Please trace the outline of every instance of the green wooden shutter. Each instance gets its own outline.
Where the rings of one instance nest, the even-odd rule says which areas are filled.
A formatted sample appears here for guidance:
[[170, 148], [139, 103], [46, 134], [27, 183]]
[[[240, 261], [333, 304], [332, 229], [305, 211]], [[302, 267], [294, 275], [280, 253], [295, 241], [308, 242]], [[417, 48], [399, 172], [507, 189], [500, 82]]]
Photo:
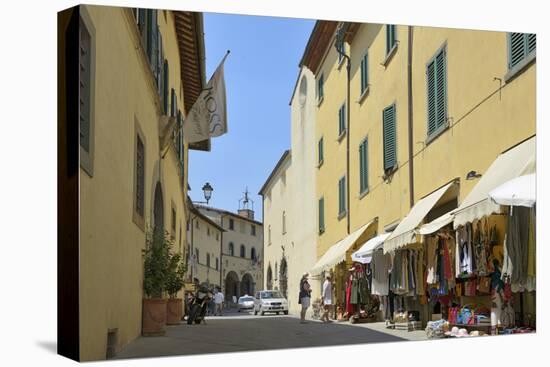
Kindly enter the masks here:
[[444, 48], [436, 57], [435, 62], [436, 86], [436, 101], [437, 115], [436, 113], [437, 127], [438, 129], [445, 125], [447, 120], [446, 105], [446, 52]]
[[157, 72], [158, 52], [158, 35], [159, 31], [157, 14], [157, 10], [152, 10], [152, 17], [151, 34], [150, 38], [151, 42], [151, 47], [149, 56], [150, 66], [154, 76]]
[[339, 181], [339, 189], [338, 187], [339, 195], [339, 215], [340, 215], [346, 211], [346, 201], [345, 182], [345, 177], [342, 177]]
[[141, 39], [142, 45], [146, 50], [147, 48], [147, 30], [146, 26], [147, 22], [147, 13], [145, 9], [138, 8], [138, 27], [141, 35]]
[[162, 35], [159, 29], [157, 33], [158, 37], [157, 43], [158, 47], [158, 50], [156, 56], [156, 69], [155, 76], [157, 84], [157, 92], [162, 99], [162, 93], [163, 65], [164, 55], [163, 57], [162, 36]]
[[363, 57], [361, 61], [361, 93], [362, 95], [367, 88], [368, 84], [368, 53], [366, 53]]
[[163, 102], [164, 102], [163, 106], [164, 114], [166, 115], [168, 114], [169, 94], [168, 96], [169, 80], [169, 68], [167, 60], [164, 60], [164, 70], [163, 91]]
[[78, 92], [79, 104], [78, 108], [79, 118], [79, 135], [80, 145], [86, 152], [90, 153], [90, 127], [91, 123], [90, 119], [91, 113], [90, 99], [91, 91], [91, 71], [90, 71], [92, 59], [91, 58], [91, 36], [88, 30], [82, 20], [80, 20], [79, 29], [79, 88]]
[[325, 228], [324, 215], [324, 198], [320, 198], [318, 204], [318, 211], [319, 219], [318, 217], [319, 231], [320, 233], [324, 232]]
[[324, 92], [324, 75], [321, 75], [318, 81], [318, 98], [319, 100], [323, 98]]
[[432, 60], [427, 66], [426, 72], [427, 84], [428, 132], [428, 137], [441, 130], [447, 123], [447, 104], [446, 81], [446, 50], [442, 49]]
[[318, 143], [318, 164], [320, 164], [322, 163], [324, 159], [323, 142], [323, 138], [321, 138]]
[[436, 110], [436, 90], [435, 67], [435, 60], [432, 60], [427, 67], [427, 81], [428, 119], [428, 136], [432, 135], [435, 131], [437, 127]]
[[526, 35], [527, 39], [527, 45], [528, 53], [535, 51], [536, 47], [536, 34], [528, 34]]
[[512, 68], [520, 62], [526, 56], [525, 49], [525, 38], [523, 33], [509, 33], [509, 68]]
[[360, 144], [359, 151], [359, 161], [360, 169], [359, 167], [360, 175], [360, 193], [365, 192], [368, 188], [368, 140], [366, 139]]
[[345, 112], [345, 103], [340, 107], [339, 111], [338, 116], [339, 114], [339, 135], [342, 135], [344, 132], [346, 128], [346, 122], [345, 117], [346, 119]]
[[383, 110], [383, 136], [384, 158], [384, 170], [386, 171], [391, 169], [395, 167], [397, 162], [396, 149], [396, 126], [395, 105], [392, 105]]
[[386, 54], [388, 54], [392, 49], [394, 45], [396, 40], [395, 31], [395, 25], [386, 25]]

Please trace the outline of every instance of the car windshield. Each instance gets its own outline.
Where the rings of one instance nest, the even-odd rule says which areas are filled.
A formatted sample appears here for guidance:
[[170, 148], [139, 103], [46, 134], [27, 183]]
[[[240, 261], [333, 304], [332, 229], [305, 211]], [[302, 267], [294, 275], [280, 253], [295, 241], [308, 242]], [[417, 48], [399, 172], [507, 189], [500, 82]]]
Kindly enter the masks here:
[[252, 301], [255, 299], [252, 297], [241, 297], [239, 300], [240, 303], [245, 302]]
[[264, 292], [261, 292], [261, 298], [264, 299], [279, 298], [283, 298], [280, 292], [276, 291], [268, 291]]

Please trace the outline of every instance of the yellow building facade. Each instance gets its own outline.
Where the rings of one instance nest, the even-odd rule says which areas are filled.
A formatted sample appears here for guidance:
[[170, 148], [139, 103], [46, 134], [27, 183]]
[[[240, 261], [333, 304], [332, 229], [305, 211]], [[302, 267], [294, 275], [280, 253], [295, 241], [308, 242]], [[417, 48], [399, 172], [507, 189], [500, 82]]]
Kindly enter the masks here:
[[[313, 31], [301, 62], [313, 71], [316, 79], [318, 104], [316, 118], [317, 151], [321, 150], [316, 177], [316, 192], [319, 208], [317, 213], [319, 226], [317, 260], [334, 245], [369, 222], [374, 221], [349, 249], [346, 256], [347, 264], [351, 263], [350, 254], [376, 233], [391, 232], [419, 200], [453, 180], [459, 181], [458, 190], [449, 193], [441, 200], [443, 213], [457, 207], [476, 184], [476, 180], [466, 180], [467, 174], [472, 171], [483, 174], [499, 154], [536, 134], [535, 97], [536, 52], [534, 35], [524, 35], [526, 51], [523, 56], [517, 56], [517, 45], [511, 50], [511, 37], [521, 38], [521, 34], [426, 27], [416, 27], [319, 21]], [[347, 96], [346, 58], [340, 56], [335, 46], [335, 35], [340, 25], [344, 31], [344, 51], [350, 58], [349, 102]], [[384, 132], [385, 127], [390, 131], [394, 149], [388, 153]], [[345, 181], [344, 212], [341, 205], [340, 181], [345, 176]], [[393, 112], [393, 131], [386, 126], [386, 112]], [[439, 93], [438, 105], [434, 107], [430, 93]], [[345, 105], [344, 130], [339, 110]], [[346, 102], [350, 104], [348, 126]], [[392, 161], [391, 168], [387, 168], [387, 161]]]
[[[60, 14], [60, 38], [71, 38], [71, 19], [78, 19], [81, 74], [79, 79], [81, 86], [80, 165], [80, 292], [79, 296], [80, 360], [104, 359], [114, 354], [140, 335], [142, 323], [143, 273], [142, 251], [145, 247], [147, 230], [157, 226], [168, 232], [176, 250], [185, 255], [186, 247], [188, 146], [177, 132], [204, 83], [204, 50], [201, 14], [155, 10], [82, 5]], [[168, 115], [176, 121], [173, 131], [167, 128]], [[191, 148], [207, 149], [210, 142], [203, 142]], [[193, 41], [189, 41], [188, 34], [194, 36]]]

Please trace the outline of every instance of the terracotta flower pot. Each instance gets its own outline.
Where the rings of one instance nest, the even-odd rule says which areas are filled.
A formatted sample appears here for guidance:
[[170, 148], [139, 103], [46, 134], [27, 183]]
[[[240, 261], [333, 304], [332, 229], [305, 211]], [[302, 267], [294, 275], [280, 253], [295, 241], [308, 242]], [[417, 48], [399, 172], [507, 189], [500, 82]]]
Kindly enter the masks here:
[[165, 329], [167, 310], [167, 299], [143, 299], [142, 324], [142, 335], [147, 336], [161, 336], [165, 334]]
[[169, 298], [167, 302], [167, 310], [166, 325], [178, 325], [182, 318], [182, 298]]

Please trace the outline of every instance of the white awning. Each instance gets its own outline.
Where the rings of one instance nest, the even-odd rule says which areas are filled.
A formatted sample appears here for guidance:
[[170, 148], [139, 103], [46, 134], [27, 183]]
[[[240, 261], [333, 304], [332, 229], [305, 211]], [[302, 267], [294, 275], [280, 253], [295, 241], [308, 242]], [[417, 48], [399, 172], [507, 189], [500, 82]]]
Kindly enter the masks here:
[[335, 265], [345, 260], [347, 251], [368, 228], [375, 221], [373, 220], [347, 236], [329, 248], [323, 256], [319, 259], [310, 272], [310, 273], [314, 275], [319, 274], [323, 271], [329, 269]]
[[451, 186], [455, 184], [455, 180], [444, 186], [420, 200], [413, 206], [409, 213], [400, 223], [397, 227], [384, 242], [384, 252], [393, 251], [408, 244], [416, 242], [416, 234], [415, 230], [421, 223], [430, 210], [434, 207]]
[[418, 229], [418, 233], [422, 235], [426, 235], [431, 234], [435, 232], [441, 228], [453, 222], [454, 218], [454, 211], [451, 211], [441, 216], [429, 223], [424, 224]]
[[535, 137], [533, 137], [509, 150], [499, 155], [496, 159], [482, 176], [477, 184], [462, 202], [455, 212], [454, 227], [455, 229], [467, 223], [491, 214], [500, 212], [500, 205], [489, 199], [489, 193], [500, 185], [510, 180], [519, 176], [535, 172], [536, 162]]
[[352, 260], [364, 264], [369, 263], [372, 259], [372, 253], [377, 249], [383, 246], [383, 243], [386, 238], [389, 237], [390, 233], [384, 233], [368, 240], [360, 249], [352, 254]]
[[491, 191], [489, 194], [490, 199], [495, 203], [501, 205], [518, 206], [533, 207], [536, 202], [536, 176], [533, 172], [532, 174], [524, 175], [510, 180]]

